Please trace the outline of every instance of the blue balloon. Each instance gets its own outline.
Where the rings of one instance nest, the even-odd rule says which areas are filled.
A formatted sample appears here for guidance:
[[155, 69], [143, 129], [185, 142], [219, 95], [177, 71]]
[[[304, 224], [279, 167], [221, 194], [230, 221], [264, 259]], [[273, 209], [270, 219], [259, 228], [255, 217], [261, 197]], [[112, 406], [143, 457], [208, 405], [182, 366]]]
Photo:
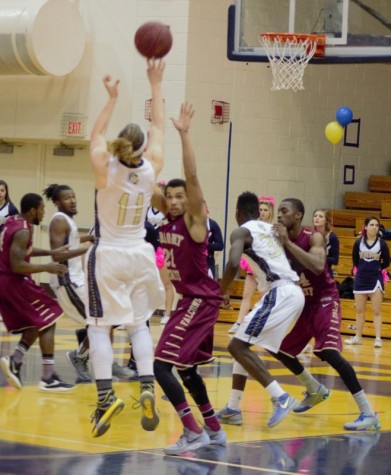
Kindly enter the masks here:
[[344, 127], [347, 125], [352, 121], [353, 117], [353, 113], [351, 109], [347, 107], [344, 106], [339, 108], [336, 113], [336, 119], [339, 124]]

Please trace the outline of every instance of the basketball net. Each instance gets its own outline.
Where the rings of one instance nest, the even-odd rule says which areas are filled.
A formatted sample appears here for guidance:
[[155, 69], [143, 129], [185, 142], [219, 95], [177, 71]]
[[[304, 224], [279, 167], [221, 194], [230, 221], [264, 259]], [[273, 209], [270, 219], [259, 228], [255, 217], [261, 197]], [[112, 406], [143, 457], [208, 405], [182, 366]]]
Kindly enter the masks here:
[[294, 92], [304, 89], [303, 82], [304, 71], [308, 63], [314, 55], [320, 56], [324, 55], [324, 40], [323, 35], [307, 35], [272, 33], [267, 33], [265, 34], [260, 34], [258, 38], [260, 43], [264, 48], [268, 57], [273, 77], [272, 90], [293, 90]]

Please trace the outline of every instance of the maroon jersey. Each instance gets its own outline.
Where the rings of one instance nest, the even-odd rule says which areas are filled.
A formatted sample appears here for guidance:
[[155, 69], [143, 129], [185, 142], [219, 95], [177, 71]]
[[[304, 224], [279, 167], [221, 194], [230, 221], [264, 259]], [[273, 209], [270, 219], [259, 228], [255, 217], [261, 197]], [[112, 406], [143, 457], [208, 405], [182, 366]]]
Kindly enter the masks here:
[[179, 218], [170, 221], [159, 228], [159, 234], [161, 246], [164, 250], [165, 259], [171, 281], [178, 293], [187, 296], [207, 298], [220, 298], [220, 287], [217, 282], [208, 276], [207, 257], [207, 232], [203, 243], [194, 242], [187, 229], [183, 216]]
[[[318, 300], [322, 299], [326, 296], [336, 298], [339, 296], [335, 281], [330, 275], [328, 271], [327, 263], [325, 260], [325, 265], [321, 274], [317, 275], [312, 272], [294, 259], [287, 253], [288, 259], [290, 260], [292, 268], [297, 272], [300, 278], [300, 285], [304, 293], [306, 301]], [[299, 236], [294, 240], [292, 240], [296, 245], [305, 251], [308, 252], [311, 247], [310, 240], [312, 235], [317, 231], [311, 228], [303, 228]]]
[[9, 218], [7, 220], [1, 228], [0, 237], [0, 273], [7, 274], [13, 273], [11, 268], [10, 257], [11, 253], [10, 251], [14, 234], [20, 230], [27, 229], [30, 235], [27, 248], [27, 252], [24, 260], [29, 262], [33, 246], [32, 239], [32, 227], [26, 220], [16, 215]]
[[[298, 356], [313, 336], [315, 339], [314, 351], [319, 352], [325, 349], [333, 349], [338, 351], [342, 351], [342, 342], [340, 333], [341, 317], [341, 310], [338, 290], [335, 282], [329, 273], [326, 260], [323, 271], [320, 275], [316, 275], [296, 261], [287, 253], [288, 259], [290, 259], [292, 268], [299, 274], [301, 286], [305, 296], [305, 305], [302, 313], [294, 327], [284, 339], [280, 347], [280, 351], [292, 357]], [[317, 231], [310, 228], [303, 228], [297, 239], [292, 241], [307, 253], [311, 247], [310, 242], [311, 236]]]
[[0, 311], [2, 315], [4, 323], [8, 331], [12, 333], [20, 333], [29, 328], [36, 328], [39, 332], [50, 326], [63, 315], [63, 311], [56, 301], [48, 295], [46, 291], [33, 280], [29, 274], [26, 275], [13, 272], [11, 268], [11, 247], [13, 238], [16, 232], [27, 228], [29, 234], [29, 238], [27, 246], [27, 251], [24, 260], [29, 262], [33, 247], [32, 238], [32, 226], [25, 220], [17, 216], [11, 216], [0, 229]]

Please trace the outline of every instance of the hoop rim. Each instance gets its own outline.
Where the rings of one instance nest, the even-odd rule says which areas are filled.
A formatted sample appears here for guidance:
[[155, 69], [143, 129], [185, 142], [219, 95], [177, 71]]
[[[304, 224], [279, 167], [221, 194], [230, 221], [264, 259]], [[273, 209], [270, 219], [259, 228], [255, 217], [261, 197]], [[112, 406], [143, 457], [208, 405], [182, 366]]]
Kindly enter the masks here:
[[307, 40], [313, 43], [316, 43], [316, 49], [314, 55], [316, 57], [325, 57], [326, 35], [324, 34], [315, 34], [293, 33], [285, 33], [269, 32], [267, 33], [261, 33], [258, 35], [259, 39], [268, 39], [271, 41], [280, 41], [281, 44], [285, 44], [289, 41], [296, 43], [303, 42]]

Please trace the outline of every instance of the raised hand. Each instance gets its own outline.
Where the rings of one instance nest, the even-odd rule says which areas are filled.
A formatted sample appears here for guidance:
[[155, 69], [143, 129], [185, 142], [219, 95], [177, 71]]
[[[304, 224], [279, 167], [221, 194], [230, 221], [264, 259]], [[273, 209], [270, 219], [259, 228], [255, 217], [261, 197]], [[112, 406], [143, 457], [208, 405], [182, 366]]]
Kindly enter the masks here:
[[111, 75], [108, 74], [103, 77], [103, 81], [105, 88], [106, 89], [108, 93], [110, 98], [117, 98], [118, 96], [118, 86], [120, 81], [118, 79], [112, 83], [112, 79]]
[[147, 72], [148, 78], [151, 84], [157, 84], [162, 82], [164, 70], [165, 68], [165, 64], [164, 60], [160, 59], [154, 59], [152, 58], [147, 60], [147, 66], [148, 64]]
[[187, 132], [189, 129], [192, 118], [195, 112], [193, 105], [189, 102], [184, 102], [181, 106], [179, 117], [178, 119], [172, 118], [171, 119], [172, 122], [176, 129], [180, 132]]

